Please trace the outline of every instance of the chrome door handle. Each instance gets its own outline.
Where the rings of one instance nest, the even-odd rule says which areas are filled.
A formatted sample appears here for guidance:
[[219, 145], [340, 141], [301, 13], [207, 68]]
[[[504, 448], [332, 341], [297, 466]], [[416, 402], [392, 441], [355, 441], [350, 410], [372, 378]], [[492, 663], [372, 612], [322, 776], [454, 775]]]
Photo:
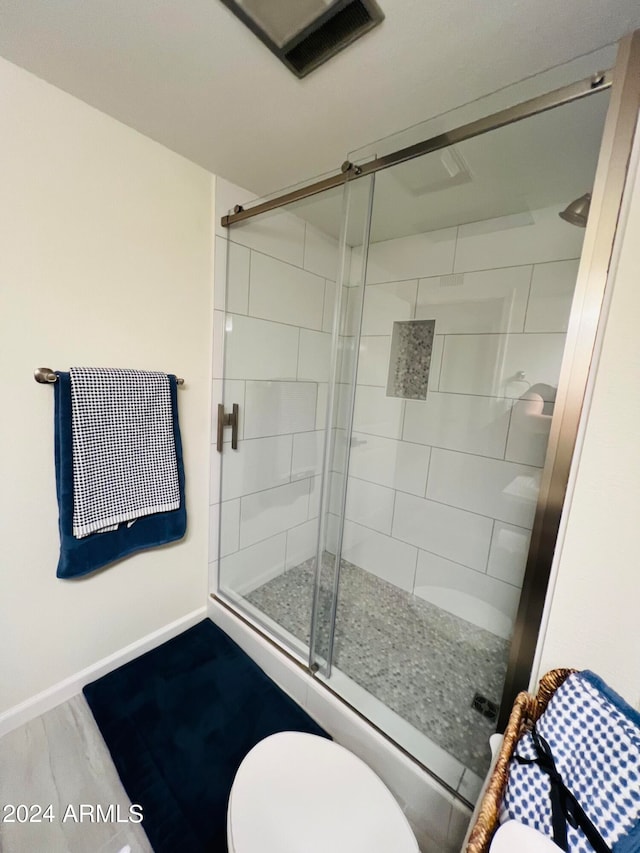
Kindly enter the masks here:
[[231, 446], [233, 450], [237, 450], [238, 430], [238, 424], [239, 404], [232, 404], [232, 413], [225, 413], [223, 404], [218, 404], [217, 435], [217, 449], [220, 454], [223, 450], [223, 435], [224, 427], [229, 426], [232, 428]]

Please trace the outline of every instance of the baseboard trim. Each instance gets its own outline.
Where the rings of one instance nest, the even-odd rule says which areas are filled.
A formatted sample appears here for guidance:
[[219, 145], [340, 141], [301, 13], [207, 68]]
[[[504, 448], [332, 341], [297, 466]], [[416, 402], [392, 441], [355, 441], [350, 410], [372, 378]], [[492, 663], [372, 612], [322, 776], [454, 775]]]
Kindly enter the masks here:
[[67, 700], [81, 692], [82, 687], [122, 665], [168, 640], [207, 617], [207, 607], [203, 606], [168, 624], [89, 666], [6, 711], [0, 715], [0, 737], [8, 733]]

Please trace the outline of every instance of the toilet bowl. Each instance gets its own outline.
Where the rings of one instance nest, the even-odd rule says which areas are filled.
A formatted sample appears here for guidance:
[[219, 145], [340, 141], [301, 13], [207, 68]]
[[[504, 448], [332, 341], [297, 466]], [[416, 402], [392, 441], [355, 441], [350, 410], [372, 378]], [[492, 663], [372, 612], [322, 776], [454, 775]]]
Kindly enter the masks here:
[[346, 749], [327, 739], [311, 734], [291, 731], [275, 734], [259, 742], [247, 755], [238, 769], [231, 791], [227, 816], [228, 853], [391, 853], [418, 853], [417, 841], [401, 808], [381, 780], [366, 764]]

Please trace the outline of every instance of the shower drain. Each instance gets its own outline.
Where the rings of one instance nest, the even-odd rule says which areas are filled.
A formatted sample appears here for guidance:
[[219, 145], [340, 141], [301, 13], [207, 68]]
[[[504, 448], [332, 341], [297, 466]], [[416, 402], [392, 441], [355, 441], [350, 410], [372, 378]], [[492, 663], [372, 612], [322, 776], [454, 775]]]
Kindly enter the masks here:
[[498, 704], [493, 702], [477, 691], [474, 695], [471, 706], [489, 720], [495, 721], [497, 717], [499, 708]]

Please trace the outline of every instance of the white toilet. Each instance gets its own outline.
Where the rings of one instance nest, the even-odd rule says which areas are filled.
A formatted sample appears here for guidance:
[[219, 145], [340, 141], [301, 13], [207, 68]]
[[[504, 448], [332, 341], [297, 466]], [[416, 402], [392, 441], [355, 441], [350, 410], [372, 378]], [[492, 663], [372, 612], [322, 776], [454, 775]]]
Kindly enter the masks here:
[[346, 749], [324, 738], [306, 733], [290, 731], [270, 736], [258, 743], [245, 757], [238, 770], [231, 790], [227, 819], [228, 853], [391, 853], [418, 853], [417, 841], [401, 808], [378, 776], [362, 761]]

